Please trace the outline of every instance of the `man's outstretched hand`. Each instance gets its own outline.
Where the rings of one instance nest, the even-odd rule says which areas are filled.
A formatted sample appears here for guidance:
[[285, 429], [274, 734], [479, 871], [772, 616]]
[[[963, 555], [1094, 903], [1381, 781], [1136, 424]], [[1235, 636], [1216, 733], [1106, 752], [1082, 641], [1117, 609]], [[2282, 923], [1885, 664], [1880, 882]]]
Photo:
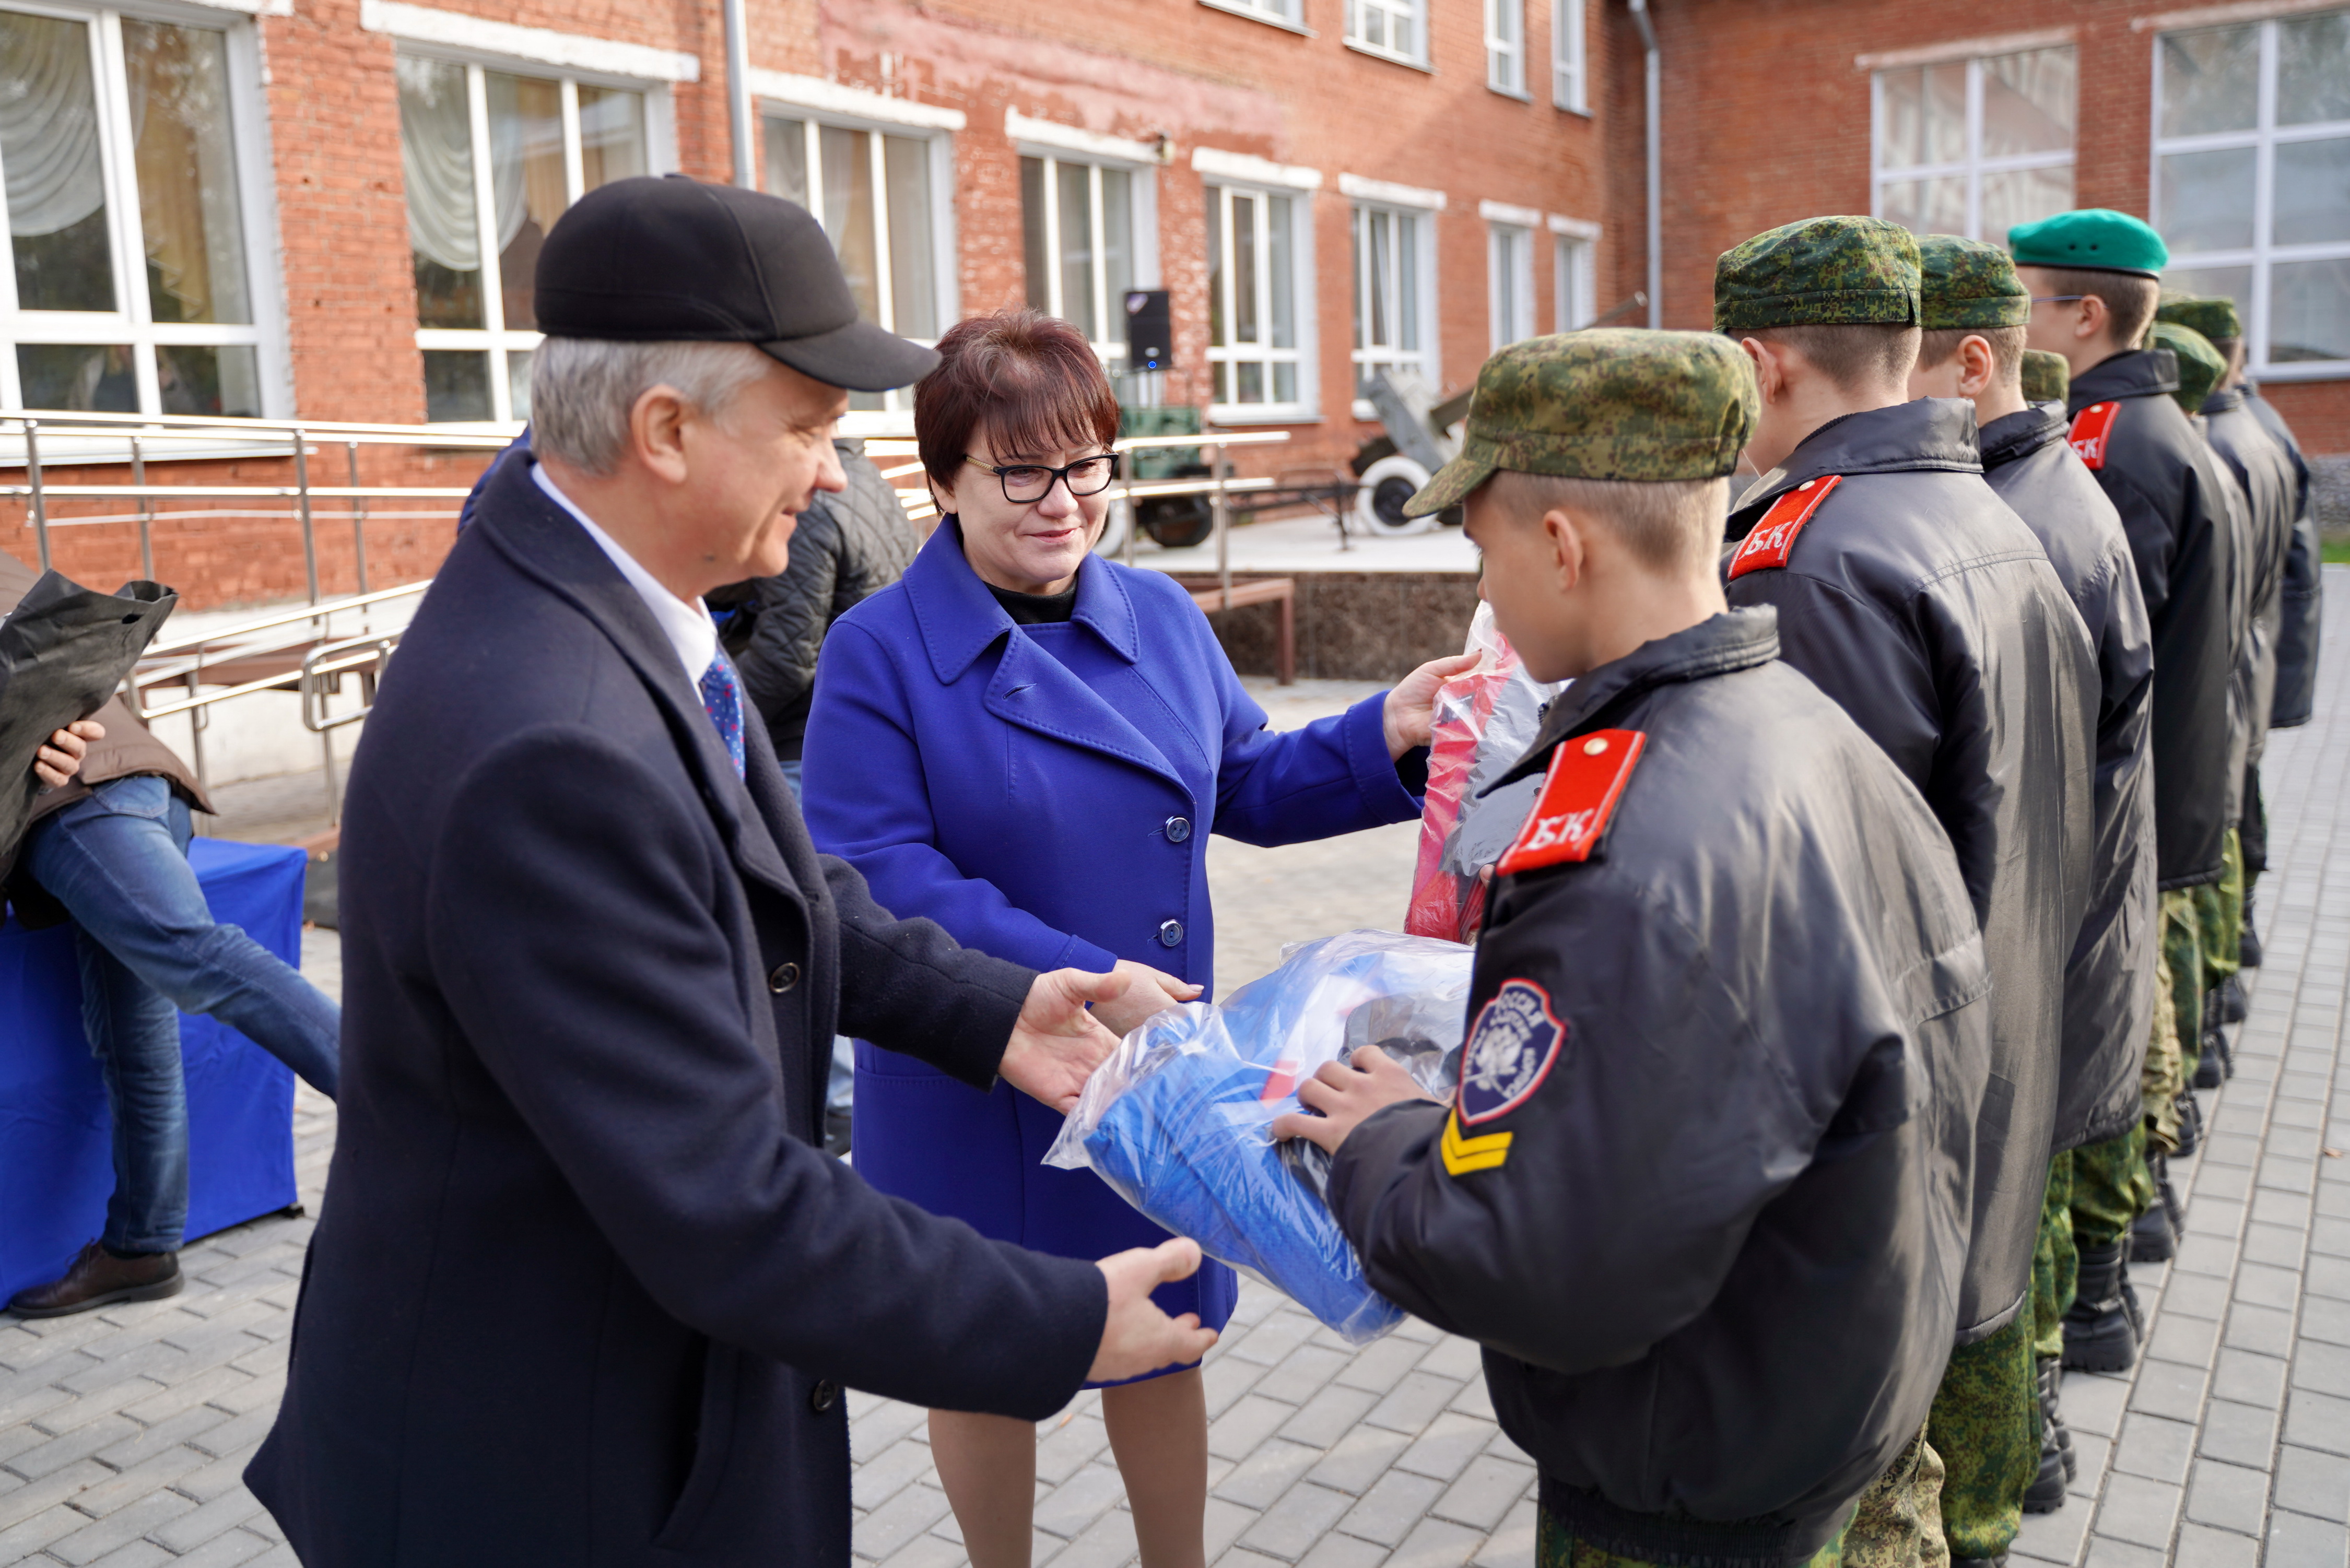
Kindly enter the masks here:
[[1070, 968], [1040, 974], [1029, 992], [997, 1070], [1014, 1087], [1064, 1114], [1073, 1109], [1092, 1070], [1118, 1044], [1118, 1038], [1088, 1012], [1086, 1003], [1111, 1002], [1124, 995], [1129, 980], [1119, 973], [1097, 974]]
[[62, 787], [76, 776], [86, 756], [88, 743], [104, 739], [106, 732], [97, 720], [82, 720], [54, 732], [47, 742], [35, 753], [34, 772], [44, 787]]
[[1200, 1266], [1202, 1253], [1195, 1241], [1175, 1238], [1152, 1248], [1129, 1250], [1097, 1262], [1108, 1285], [1108, 1307], [1101, 1342], [1087, 1380], [1098, 1384], [1135, 1378], [1162, 1367], [1197, 1362], [1218, 1339], [1216, 1331], [1201, 1327], [1196, 1313], [1170, 1318], [1153, 1303], [1150, 1293], [1159, 1285], [1191, 1277]]
[[1289, 1113], [1274, 1119], [1270, 1128], [1274, 1138], [1303, 1137], [1334, 1155], [1354, 1128], [1388, 1106], [1409, 1100], [1430, 1098], [1409, 1071], [1376, 1047], [1367, 1046], [1354, 1052], [1350, 1064], [1334, 1061], [1324, 1064], [1314, 1075], [1298, 1085], [1300, 1102], [1321, 1115]]

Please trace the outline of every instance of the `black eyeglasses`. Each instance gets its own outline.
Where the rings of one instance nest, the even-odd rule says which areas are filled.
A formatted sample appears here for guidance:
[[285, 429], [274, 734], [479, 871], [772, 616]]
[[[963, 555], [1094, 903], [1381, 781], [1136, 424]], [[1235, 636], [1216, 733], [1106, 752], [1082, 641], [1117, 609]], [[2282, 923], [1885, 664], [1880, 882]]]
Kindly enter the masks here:
[[2032, 303], [2063, 303], [2076, 302], [2092, 296], [2079, 295], [2070, 296], [2032, 296]]
[[1073, 498], [1097, 494], [1118, 480], [1119, 453], [1096, 455], [1059, 467], [1034, 464], [989, 465], [965, 454], [965, 462], [993, 473], [998, 479], [1005, 500], [1014, 504], [1030, 504], [1045, 499], [1056, 481], [1065, 483]]

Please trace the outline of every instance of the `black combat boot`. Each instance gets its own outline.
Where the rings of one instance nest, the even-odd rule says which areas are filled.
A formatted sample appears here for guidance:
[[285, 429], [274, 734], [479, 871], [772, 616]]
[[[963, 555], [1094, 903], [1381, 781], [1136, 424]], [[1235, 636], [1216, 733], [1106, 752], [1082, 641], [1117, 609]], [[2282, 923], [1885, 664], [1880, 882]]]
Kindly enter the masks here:
[[2061, 1415], [2062, 1360], [2061, 1355], [2035, 1358], [2045, 1417], [2054, 1430], [2066, 1477], [2070, 1480], [2077, 1476], [2077, 1465], [2072, 1436]]
[[2200, 1044], [2198, 1062], [2192, 1079], [2192, 1087], [2199, 1089], [2216, 1089], [2224, 1085], [2227, 1075], [2224, 1061], [2224, 1042], [2216, 1031], [2204, 1035]]
[[2262, 947], [2254, 925], [2252, 893], [2248, 889], [2243, 897], [2239, 956], [2241, 967], [2255, 969], [2261, 967], [2262, 960]]
[[1995, 1556], [1983, 1558], [1968, 1558], [1953, 1557], [1950, 1559], [1951, 1568], [2004, 1568], [2008, 1561], [2008, 1553], [2002, 1552]]
[[2135, 1364], [2140, 1330], [2126, 1297], [2125, 1242], [2098, 1246], [2079, 1246], [2076, 1299], [2063, 1319], [2064, 1344], [2062, 1366], [2094, 1372], [2124, 1372]]
[[2225, 979], [2214, 993], [2212, 1012], [2219, 1024], [2224, 1025], [2239, 1023], [2244, 1021], [2249, 1012], [2248, 997], [2241, 984], [2240, 976], [2231, 974]]
[[2191, 1092], [2181, 1091], [2175, 1100], [2178, 1121], [2177, 1148], [2175, 1152], [2182, 1158], [2193, 1157], [2199, 1147], [2202, 1127], [2202, 1120], [2199, 1105]]
[[2057, 1410], [2056, 1383], [2061, 1376], [2060, 1357], [2042, 1357], [2036, 1362], [2041, 1425], [2041, 1450], [2038, 1472], [2023, 1496], [2022, 1507], [2026, 1513], [2050, 1513], [2064, 1506], [2074, 1465], [2070, 1448], [2070, 1437]]
[[2176, 1255], [2179, 1227], [2170, 1199], [2165, 1157], [2150, 1153], [2147, 1160], [2158, 1184], [2158, 1199], [2132, 1222], [2129, 1234], [2129, 1262], [2150, 1263], [2168, 1262]]

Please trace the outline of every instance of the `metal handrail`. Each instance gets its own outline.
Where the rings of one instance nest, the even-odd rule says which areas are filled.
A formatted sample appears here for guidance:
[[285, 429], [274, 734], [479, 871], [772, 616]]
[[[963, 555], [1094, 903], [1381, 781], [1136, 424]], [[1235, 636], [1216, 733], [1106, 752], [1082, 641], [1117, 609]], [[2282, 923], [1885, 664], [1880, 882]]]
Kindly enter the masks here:
[[166, 658], [198, 649], [211, 643], [231, 639], [325, 616], [362, 608], [400, 597], [421, 594], [431, 587], [431, 578], [394, 587], [327, 601], [242, 622], [227, 628], [170, 643], [151, 645], [144, 656], [148, 659]]

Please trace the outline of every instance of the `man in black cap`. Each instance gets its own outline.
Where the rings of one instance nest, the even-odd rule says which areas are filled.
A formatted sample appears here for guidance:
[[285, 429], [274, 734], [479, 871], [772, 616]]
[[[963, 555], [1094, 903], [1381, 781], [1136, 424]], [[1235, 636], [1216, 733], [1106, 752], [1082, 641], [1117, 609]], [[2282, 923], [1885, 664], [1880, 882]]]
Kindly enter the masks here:
[[327, 1206], [307, 1262], [284, 1406], [245, 1477], [307, 1564], [842, 1564], [850, 1558], [847, 1385], [926, 1405], [1043, 1418], [1079, 1388], [1200, 1357], [1214, 1336], [1151, 1305], [1150, 1289], [1197, 1266], [1185, 1241], [1091, 1263], [1024, 1252], [875, 1193], [818, 1147], [827, 1046], [837, 1027], [911, 1053], [982, 1088], [1001, 1076], [1050, 1104], [1069, 1104], [1111, 1041], [1084, 1007], [1121, 989], [1109, 976], [1035, 972], [958, 947], [931, 922], [893, 920], [844, 863], [816, 854], [699, 596], [720, 584], [781, 571], [795, 515], [841, 479], [830, 439], [848, 390], [901, 386], [929, 370], [933, 355], [860, 321], [827, 241], [806, 212], [772, 196], [672, 178], [624, 180], [588, 194], [553, 228], [538, 262], [533, 448], [503, 461], [412, 625], [355, 762], [345, 818], [343, 904], [347, 1013], [340, 1125]]

